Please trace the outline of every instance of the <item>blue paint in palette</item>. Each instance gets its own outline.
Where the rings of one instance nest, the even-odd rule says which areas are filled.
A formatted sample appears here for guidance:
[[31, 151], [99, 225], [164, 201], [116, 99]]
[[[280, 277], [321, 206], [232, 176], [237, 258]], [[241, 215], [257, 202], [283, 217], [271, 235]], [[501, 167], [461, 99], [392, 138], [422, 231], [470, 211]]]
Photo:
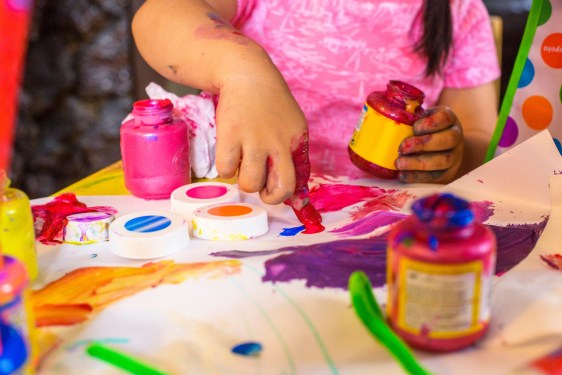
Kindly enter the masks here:
[[156, 232], [165, 229], [171, 225], [171, 220], [164, 216], [152, 215], [147, 216], [141, 216], [127, 221], [124, 226], [126, 230], [133, 232], [143, 233], [147, 233]]

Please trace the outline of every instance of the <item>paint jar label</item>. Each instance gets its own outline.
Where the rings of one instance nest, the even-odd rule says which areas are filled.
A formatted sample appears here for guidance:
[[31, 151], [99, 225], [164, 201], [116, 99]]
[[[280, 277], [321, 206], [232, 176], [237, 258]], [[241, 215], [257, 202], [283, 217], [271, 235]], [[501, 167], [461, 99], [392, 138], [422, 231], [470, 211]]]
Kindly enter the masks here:
[[413, 127], [408, 125], [397, 122], [379, 113], [366, 103], [356, 126], [351, 140], [349, 146], [354, 152], [362, 158], [370, 162], [388, 169], [397, 170], [394, 166], [394, 162], [398, 156], [398, 149], [402, 141], [406, 138], [413, 135]]
[[433, 264], [405, 258], [401, 258], [399, 266], [400, 270], [397, 282], [398, 297], [397, 326], [408, 333], [426, 336], [437, 339], [449, 339], [462, 337], [476, 332], [482, 329], [484, 324], [488, 322], [490, 314], [489, 306], [490, 276], [485, 274], [482, 261], [478, 260], [460, 264]]

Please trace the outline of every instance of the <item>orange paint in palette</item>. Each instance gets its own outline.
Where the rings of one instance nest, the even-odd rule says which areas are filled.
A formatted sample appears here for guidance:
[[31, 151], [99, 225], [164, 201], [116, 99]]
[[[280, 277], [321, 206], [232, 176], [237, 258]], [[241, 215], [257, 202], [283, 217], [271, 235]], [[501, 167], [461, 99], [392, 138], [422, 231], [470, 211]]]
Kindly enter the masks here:
[[193, 213], [192, 224], [192, 231], [194, 236], [198, 238], [210, 240], [243, 240], [261, 236], [269, 231], [268, 223], [267, 212], [263, 207], [254, 204], [244, 203], [221, 203], [199, 208]]
[[215, 207], [208, 210], [209, 214], [222, 217], [229, 217], [242, 216], [248, 214], [252, 212], [252, 208], [246, 206], [238, 205], [223, 205]]

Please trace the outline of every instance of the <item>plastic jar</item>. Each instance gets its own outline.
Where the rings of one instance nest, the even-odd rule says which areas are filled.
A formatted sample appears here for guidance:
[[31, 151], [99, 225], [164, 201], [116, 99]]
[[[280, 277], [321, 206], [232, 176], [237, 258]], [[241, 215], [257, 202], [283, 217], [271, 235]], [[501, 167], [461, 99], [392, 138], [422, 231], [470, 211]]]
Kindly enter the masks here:
[[437, 194], [415, 201], [412, 207], [413, 215], [392, 227], [388, 239], [387, 264], [388, 297], [387, 306], [387, 315], [391, 326], [405, 341], [417, 348], [434, 351], [453, 351], [470, 345], [483, 336], [489, 326], [491, 281], [495, 267], [496, 251], [496, 240], [491, 230], [481, 223], [475, 222], [469, 203], [451, 194]]
[[126, 188], [134, 195], [146, 199], [168, 199], [173, 190], [191, 182], [189, 152], [189, 141], [187, 124], [183, 121], [173, 117], [173, 103], [167, 99], [148, 99], [135, 102], [132, 111], [133, 118], [121, 125], [120, 138], [122, 161]]
[[38, 264], [35, 240], [35, 235], [33, 219], [29, 198], [23, 191], [9, 186], [11, 182], [6, 176], [4, 171], [0, 170], [0, 248], [5, 255], [9, 255], [16, 258], [24, 264], [31, 281], [35, 280], [38, 274]]
[[401, 142], [406, 138], [413, 135], [413, 123], [422, 117], [425, 112], [422, 106], [425, 95], [421, 90], [409, 84], [399, 81], [390, 81], [387, 85], [386, 91], [371, 92], [368, 96], [348, 147], [350, 159], [357, 167], [377, 177], [387, 179], [395, 179], [398, 172], [393, 164], [398, 156], [398, 149]]
[[15, 258], [0, 255], [0, 364], [0, 375], [9, 374], [32, 374], [32, 351], [34, 346], [31, 340], [30, 323], [28, 314], [30, 311], [27, 290], [29, 280], [24, 265]]

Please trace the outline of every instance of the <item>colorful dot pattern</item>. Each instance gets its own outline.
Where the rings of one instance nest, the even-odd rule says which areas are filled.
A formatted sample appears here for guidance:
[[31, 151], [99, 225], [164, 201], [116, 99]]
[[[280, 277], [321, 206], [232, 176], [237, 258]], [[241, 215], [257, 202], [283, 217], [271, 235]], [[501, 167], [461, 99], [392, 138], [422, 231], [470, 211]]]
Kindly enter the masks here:
[[146, 216], [142, 216], [131, 219], [126, 222], [124, 226], [126, 230], [133, 232], [142, 233], [148, 233], [160, 231], [170, 226], [171, 224], [171, 220], [165, 216], [151, 215]]
[[552, 136], [559, 152], [562, 151], [560, 146], [562, 138], [562, 33], [559, 26], [562, 22], [562, 1], [544, 0], [536, 32], [515, 93], [514, 100], [500, 140], [498, 144], [498, 154], [522, 142], [543, 130], [548, 129]]

